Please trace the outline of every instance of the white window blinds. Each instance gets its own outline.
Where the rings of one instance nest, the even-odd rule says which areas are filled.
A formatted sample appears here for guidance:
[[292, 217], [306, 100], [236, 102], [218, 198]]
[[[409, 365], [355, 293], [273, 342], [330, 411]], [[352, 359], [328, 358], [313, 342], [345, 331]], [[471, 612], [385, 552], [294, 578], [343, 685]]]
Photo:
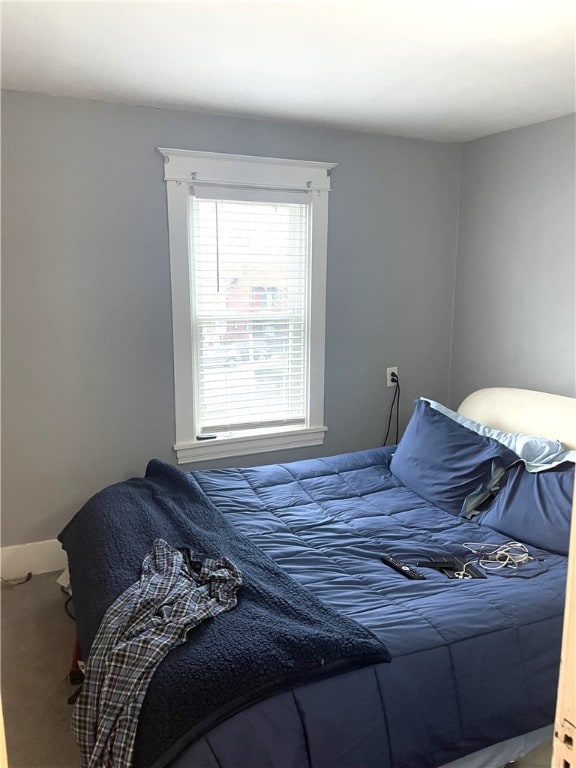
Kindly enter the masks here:
[[190, 230], [192, 293], [192, 338], [196, 371], [195, 410], [198, 437], [243, 431], [307, 425], [309, 409], [310, 202], [307, 194], [225, 188], [195, 187], [192, 191], [190, 211]]

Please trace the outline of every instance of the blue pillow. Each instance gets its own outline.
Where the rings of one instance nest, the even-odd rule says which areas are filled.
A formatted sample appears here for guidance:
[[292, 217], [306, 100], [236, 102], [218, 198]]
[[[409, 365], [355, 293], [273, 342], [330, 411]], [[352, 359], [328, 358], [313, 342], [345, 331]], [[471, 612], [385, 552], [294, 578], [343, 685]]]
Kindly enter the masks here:
[[543, 471], [566, 461], [576, 462], [576, 451], [572, 450], [566, 451], [560, 441], [542, 437], [504, 431], [479, 423], [428, 398], [421, 398], [427, 401], [432, 408], [439, 411], [453, 420], [480, 434], [490, 437], [505, 445], [522, 459], [528, 471], [533, 472]]
[[513, 466], [507, 471], [500, 491], [486, 511], [481, 513], [476, 519], [480, 524], [489, 527], [511, 538], [557, 554], [568, 555], [570, 524], [574, 483], [574, 464], [564, 463], [558, 467], [539, 473], [528, 473], [522, 465]]
[[489, 437], [478, 434], [434, 409], [424, 400], [416, 400], [413, 414], [393, 457], [390, 466], [392, 473], [407, 487], [434, 505], [455, 515], [470, 516], [479, 504], [487, 498], [498, 483], [506, 468], [519, 460], [517, 455], [505, 446]]

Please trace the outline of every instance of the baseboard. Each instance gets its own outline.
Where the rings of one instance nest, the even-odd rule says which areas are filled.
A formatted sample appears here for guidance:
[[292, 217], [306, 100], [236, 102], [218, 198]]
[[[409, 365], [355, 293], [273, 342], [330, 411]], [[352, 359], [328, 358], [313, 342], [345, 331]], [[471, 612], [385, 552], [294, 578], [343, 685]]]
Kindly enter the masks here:
[[23, 577], [29, 572], [37, 574], [61, 570], [67, 567], [67, 559], [60, 543], [56, 539], [34, 542], [22, 545], [9, 546], [0, 548], [0, 572], [3, 579], [13, 579]]

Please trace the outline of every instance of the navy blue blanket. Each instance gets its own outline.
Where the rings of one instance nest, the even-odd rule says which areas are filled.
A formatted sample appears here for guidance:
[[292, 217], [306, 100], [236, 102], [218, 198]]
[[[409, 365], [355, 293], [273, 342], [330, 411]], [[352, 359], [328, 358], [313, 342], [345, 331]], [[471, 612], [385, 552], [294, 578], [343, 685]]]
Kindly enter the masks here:
[[141, 564], [154, 539], [161, 537], [177, 548], [189, 547], [196, 558], [227, 556], [241, 571], [243, 580], [236, 609], [194, 629], [185, 644], [171, 651], [154, 675], [140, 715], [134, 762], [135, 767], [165, 766], [182, 748], [225, 718], [286, 685], [319, 678], [391, 659], [385, 645], [370, 631], [325, 605], [289, 576], [229, 522], [208, 499], [193, 477], [156, 460], [149, 463], [145, 478], [131, 480], [109, 487], [92, 498], [58, 536], [68, 555], [81, 647], [86, 657], [106, 608], [139, 577]]

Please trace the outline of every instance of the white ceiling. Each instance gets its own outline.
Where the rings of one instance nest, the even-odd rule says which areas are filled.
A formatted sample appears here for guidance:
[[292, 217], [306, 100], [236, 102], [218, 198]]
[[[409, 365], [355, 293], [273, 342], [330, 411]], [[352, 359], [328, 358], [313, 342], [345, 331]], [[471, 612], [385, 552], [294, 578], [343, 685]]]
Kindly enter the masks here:
[[8, 89], [225, 114], [293, 120], [446, 141], [461, 141], [575, 112], [575, 3], [562, 0], [395, 0], [189, 0], [185, 2], [2, 2], [2, 86]]

